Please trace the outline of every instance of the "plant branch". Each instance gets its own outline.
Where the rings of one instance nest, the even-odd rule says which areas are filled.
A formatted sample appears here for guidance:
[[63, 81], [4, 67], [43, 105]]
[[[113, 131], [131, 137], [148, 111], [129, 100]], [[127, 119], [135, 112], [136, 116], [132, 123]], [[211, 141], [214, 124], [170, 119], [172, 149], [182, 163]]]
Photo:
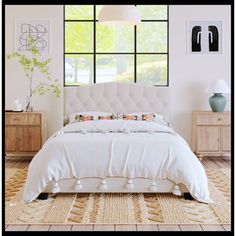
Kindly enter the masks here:
[[[12, 53], [7, 55], [7, 58], [10, 59], [19, 58], [18, 62], [23, 68], [26, 77], [29, 81], [29, 96], [32, 97], [33, 93], [36, 92], [40, 95], [44, 95], [47, 91], [52, 90], [52, 91], [58, 98], [61, 94], [60, 88], [61, 84], [56, 80], [52, 81], [51, 78], [52, 80], [49, 70], [49, 64], [51, 60], [51, 58], [49, 58], [45, 60], [40, 60], [42, 55], [41, 54], [39, 50], [35, 47], [35, 40], [31, 37], [29, 40], [31, 56], [29, 56], [15, 52]], [[33, 82], [35, 71], [36, 68], [44, 77], [42, 78], [46, 81], [47, 80], [51, 80], [47, 82], [40, 82], [39, 85], [35, 86], [35, 88], [33, 88]]]
[[36, 90], [43, 85], [44, 86], [52, 87], [51, 86], [53, 85], [49, 84], [48, 84], [44, 82], [40, 82], [40, 84], [35, 87], [34, 90]]
[[34, 68], [32, 66], [31, 70], [30, 79], [30, 97], [31, 97], [33, 93], [32, 84], [33, 76], [33, 72]]

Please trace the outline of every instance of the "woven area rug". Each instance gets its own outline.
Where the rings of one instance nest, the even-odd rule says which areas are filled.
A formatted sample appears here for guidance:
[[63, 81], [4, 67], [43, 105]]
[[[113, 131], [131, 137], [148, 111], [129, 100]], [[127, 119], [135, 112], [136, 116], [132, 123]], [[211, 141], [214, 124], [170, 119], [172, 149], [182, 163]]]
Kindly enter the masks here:
[[153, 193], [143, 194], [118, 193], [112, 194], [107, 193], [81, 194], [64, 193], [51, 195], [47, 200], [37, 200], [25, 205], [22, 199], [23, 188], [27, 173], [27, 169], [6, 169], [5, 211], [5, 224], [58, 224], [56, 223], [73, 224], [88, 223], [94, 224], [99, 223], [106, 224], [138, 224], [142, 223], [173, 224], [230, 224], [231, 216], [231, 201], [230, 178], [230, 169], [226, 168], [220, 169], [206, 169], [209, 182], [210, 196], [214, 200], [215, 204], [206, 204], [193, 200], [184, 200], [183, 197], [177, 197], [170, 193], [158, 194]]

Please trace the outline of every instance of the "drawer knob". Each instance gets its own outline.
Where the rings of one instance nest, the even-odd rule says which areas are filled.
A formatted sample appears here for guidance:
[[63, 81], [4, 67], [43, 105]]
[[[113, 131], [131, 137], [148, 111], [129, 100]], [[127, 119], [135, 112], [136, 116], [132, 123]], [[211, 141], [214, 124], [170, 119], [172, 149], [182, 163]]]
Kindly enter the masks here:
[[218, 118], [218, 121], [221, 121], [222, 119], [223, 118]]
[[19, 121], [21, 119], [17, 118], [13, 118], [14, 121]]

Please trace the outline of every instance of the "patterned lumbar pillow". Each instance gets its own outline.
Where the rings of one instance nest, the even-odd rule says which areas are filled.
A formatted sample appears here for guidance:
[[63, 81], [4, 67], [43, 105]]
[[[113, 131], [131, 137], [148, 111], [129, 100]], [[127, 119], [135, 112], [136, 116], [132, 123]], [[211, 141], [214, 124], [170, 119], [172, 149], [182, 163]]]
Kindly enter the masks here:
[[112, 119], [114, 119], [123, 120], [124, 116], [124, 114], [122, 113], [114, 113], [116, 114], [112, 114]]
[[139, 117], [135, 115], [131, 115], [125, 114], [123, 116], [123, 120], [138, 120]]
[[76, 115], [75, 117], [75, 121], [80, 122], [88, 121], [93, 120], [94, 120], [94, 117], [91, 115]]
[[125, 120], [133, 120], [142, 121], [153, 122], [155, 118], [155, 117], [154, 113], [132, 113], [124, 115], [124, 116], [128, 118]]
[[161, 124], [161, 125], [170, 126], [170, 124], [166, 119], [165, 117], [160, 114], [156, 113], [148, 112], [135, 112], [133, 113], [129, 113], [129, 115], [134, 115], [139, 117], [138, 120], [143, 120], [150, 121]]
[[117, 113], [112, 115], [113, 119], [130, 120], [142, 121], [153, 122], [155, 120], [155, 116], [154, 113], [144, 113], [146, 114], [139, 113], [135, 113], [125, 114], [121, 113]]
[[152, 113], [148, 114], [142, 114], [142, 120], [144, 121], [153, 122], [155, 119], [155, 115]]
[[[97, 115], [98, 114], [92, 114], [92, 111], [91, 114], [78, 114], [74, 116], [74, 121], [76, 122], [80, 122], [96, 120], [124, 120], [143, 121], [160, 123], [164, 123], [163, 117], [161, 120], [161, 122], [160, 122], [159, 116], [158, 114], [152, 113], [140, 113], [142, 112], [137, 113], [133, 113], [123, 114], [124, 113], [106, 114], [104, 112], [104, 115], [101, 113]], [[165, 123], [167, 123], [166, 120]]]
[[98, 116], [98, 120], [112, 120], [113, 118], [113, 116], [111, 115], [109, 116]]
[[[69, 123], [80, 122], [80, 121], [91, 120], [97, 120], [100, 118], [98, 117], [106, 116], [110, 116], [113, 114], [109, 112], [100, 112], [92, 111], [88, 111], [86, 112], [74, 112], [68, 115], [69, 121]], [[89, 116], [90, 118], [91, 119], [86, 119], [83, 117], [87, 116], [85, 117]], [[80, 115], [82, 115], [82, 117], [81, 117], [83, 120], [80, 119]], [[93, 118], [93, 119], [91, 118], [92, 116]]]

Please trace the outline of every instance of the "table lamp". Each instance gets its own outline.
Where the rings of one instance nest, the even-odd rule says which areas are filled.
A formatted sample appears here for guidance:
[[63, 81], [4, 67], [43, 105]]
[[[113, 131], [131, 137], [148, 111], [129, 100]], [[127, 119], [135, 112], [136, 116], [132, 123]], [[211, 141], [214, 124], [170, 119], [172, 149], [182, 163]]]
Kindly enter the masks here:
[[221, 94], [226, 93], [230, 94], [230, 89], [225, 80], [221, 79], [215, 79], [213, 80], [212, 80], [207, 88], [204, 92], [207, 93], [213, 93], [214, 95], [209, 98], [209, 103], [213, 112], [223, 112], [227, 102], [226, 98]]

